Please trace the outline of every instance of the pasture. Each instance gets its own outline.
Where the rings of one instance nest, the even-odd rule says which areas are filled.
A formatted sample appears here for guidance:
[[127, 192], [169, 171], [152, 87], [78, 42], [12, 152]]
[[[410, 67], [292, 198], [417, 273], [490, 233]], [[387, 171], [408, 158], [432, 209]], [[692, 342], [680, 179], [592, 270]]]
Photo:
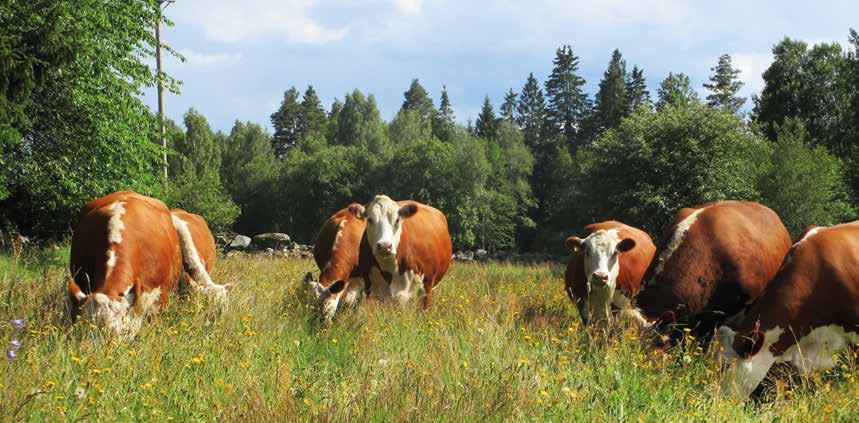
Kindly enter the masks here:
[[[320, 327], [311, 308], [300, 299], [302, 276], [317, 269], [311, 260], [246, 257], [221, 258], [213, 273], [215, 282], [238, 282], [224, 310], [195, 298], [183, 300], [174, 295], [167, 311], [149, 321], [130, 344], [102, 338], [84, 322], [70, 327], [65, 312], [68, 248], [0, 257], [0, 339], [7, 350], [13, 338], [21, 341], [16, 358], [0, 362], [0, 420], [63, 421], [91, 420], [212, 421], [477, 421], [856, 421], [859, 417], [859, 369], [854, 356], [843, 355], [837, 368], [808, 380], [782, 377], [771, 380], [762, 400], [738, 403], [721, 396], [718, 385], [720, 364], [714, 351], [703, 351], [694, 342], [666, 352], [652, 351], [631, 328], [585, 329], [563, 290], [563, 265], [455, 264], [436, 290], [435, 307], [427, 312], [371, 302], [339, 314], [330, 328]], [[24, 329], [13, 327], [13, 319], [24, 319]]]

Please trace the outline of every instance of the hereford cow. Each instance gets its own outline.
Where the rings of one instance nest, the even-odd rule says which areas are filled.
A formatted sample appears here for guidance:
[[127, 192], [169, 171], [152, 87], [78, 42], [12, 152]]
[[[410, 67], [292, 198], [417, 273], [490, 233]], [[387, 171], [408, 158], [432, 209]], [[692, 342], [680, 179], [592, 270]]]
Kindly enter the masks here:
[[637, 299], [637, 305], [648, 320], [660, 320], [659, 330], [672, 323], [689, 325], [695, 334], [708, 340], [717, 326], [740, 311], [763, 292], [766, 285], [775, 275], [791, 243], [790, 236], [777, 214], [765, 206], [750, 202], [736, 201], [710, 202], [696, 207], [681, 209], [661, 240], [657, 253], [646, 274], [644, 286]]
[[366, 207], [358, 204], [351, 205], [349, 211], [359, 219], [366, 219], [366, 227], [361, 245], [360, 259], [365, 278], [370, 284], [371, 295], [392, 298], [402, 304], [408, 302], [412, 296], [422, 295], [424, 309], [431, 307], [433, 289], [440, 281], [448, 269], [452, 255], [452, 244], [446, 219], [442, 212], [432, 207], [413, 201], [395, 202], [385, 195], [377, 195]]
[[616, 221], [608, 221], [589, 225], [584, 228], [589, 234], [584, 240], [574, 236], [567, 238], [565, 244], [573, 254], [567, 266], [565, 277], [565, 288], [569, 297], [577, 307], [584, 323], [609, 319], [612, 305], [620, 310], [629, 310], [630, 302], [638, 292], [641, 281], [654, 255], [655, 247], [649, 235], [641, 230]]
[[169, 210], [163, 202], [129, 191], [119, 191], [94, 200], [84, 206], [79, 216], [79, 221], [72, 238], [70, 264], [72, 276], [69, 280], [73, 319], [80, 315], [119, 336], [132, 338], [139, 329], [144, 317], [151, 311], [166, 307], [169, 294], [176, 286], [183, 268], [179, 239]]
[[221, 302], [225, 301], [230, 285], [221, 285], [214, 283], [210, 275], [216, 259], [216, 250], [214, 238], [204, 218], [198, 215], [187, 212], [181, 209], [172, 209], [171, 213], [173, 223], [179, 237], [183, 259], [184, 269], [182, 280], [195, 291], [200, 292]]
[[859, 227], [859, 221], [826, 228], [814, 228], [806, 231], [804, 237], [794, 245], [786, 257], [780, 271], [761, 296], [746, 310], [742, 319], [734, 325], [736, 331], [726, 326], [719, 327], [718, 336], [725, 358], [730, 361], [730, 366], [723, 375], [722, 386], [725, 392], [746, 399], [763, 379], [772, 365], [778, 362], [788, 362], [805, 375], [817, 369], [833, 367], [836, 363], [832, 355], [851, 344], [859, 344]]
[[[319, 304], [323, 318], [326, 322], [332, 319], [340, 304], [351, 306], [363, 295], [365, 288], [363, 273], [359, 268], [360, 245], [366, 224], [364, 220], [355, 217], [347, 207], [337, 212], [323, 223], [316, 241], [313, 252], [316, 263], [320, 270], [319, 281], [313, 281], [310, 273], [305, 277], [315, 301]], [[345, 291], [345, 295], [340, 295]]]

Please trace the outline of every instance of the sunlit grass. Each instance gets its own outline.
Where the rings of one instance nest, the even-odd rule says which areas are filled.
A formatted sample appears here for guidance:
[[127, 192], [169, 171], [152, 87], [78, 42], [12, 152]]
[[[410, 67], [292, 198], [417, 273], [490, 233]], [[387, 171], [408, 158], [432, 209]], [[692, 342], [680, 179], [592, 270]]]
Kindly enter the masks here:
[[[371, 302], [341, 313], [328, 329], [320, 326], [309, 307], [299, 300], [300, 280], [307, 271], [317, 271], [310, 260], [239, 258], [221, 259], [214, 274], [216, 281], [238, 282], [224, 311], [197, 299], [172, 298], [169, 310], [147, 323], [133, 343], [119, 344], [102, 338], [84, 322], [70, 328], [65, 317], [65, 262], [34, 257], [0, 259], [0, 339], [7, 347], [13, 338], [22, 342], [16, 359], [0, 362], [0, 420], [201, 420], [282, 421], [309, 420], [472, 421], [476, 420], [541, 421], [783, 421], [812, 420], [855, 421], [859, 416], [859, 369], [850, 358], [828, 374], [790, 384], [778, 378], [763, 402], [740, 404], [722, 398], [718, 391], [719, 362], [692, 342], [667, 353], [650, 350], [632, 329], [619, 325], [610, 331], [583, 328], [562, 289], [562, 266], [480, 265], [455, 264], [436, 292], [436, 306], [428, 312]], [[10, 323], [14, 318], [25, 318], [27, 329], [15, 329]]]

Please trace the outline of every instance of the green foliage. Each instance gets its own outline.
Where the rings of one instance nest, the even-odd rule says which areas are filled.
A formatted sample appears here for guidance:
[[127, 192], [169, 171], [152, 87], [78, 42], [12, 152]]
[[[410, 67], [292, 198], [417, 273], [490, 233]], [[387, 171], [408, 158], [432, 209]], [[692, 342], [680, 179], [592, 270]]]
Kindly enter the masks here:
[[580, 173], [568, 182], [579, 187], [582, 192], [574, 197], [588, 204], [566, 206], [567, 211], [587, 207], [584, 213], [562, 217], [564, 222], [578, 222], [573, 228], [581, 227], [591, 216], [610, 217], [643, 228], [651, 234], [657, 234], [679, 208], [716, 200], [731, 199], [761, 200], [757, 183], [769, 168], [772, 147], [766, 139], [749, 130], [743, 121], [735, 115], [693, 103], [688, 105], [667, 105], [658, 113], [642, 108], [633, 113], [616, 128], [605, 132], [591, 146], [588, 153], [578, 157]]
[[649, 108], [653, 107], [649, 91], [648, 91], [643, 69], [634, 66], [629, 76], [626, 86], [627, 102], [626, 113], [628, 114], [640, 107], [645, 107]]
[[604, 130], [613, 128], [617, 126], [625, 115], [628, 109], [627, 104], [628, 100], [626, 90], [626, 63], [619, 50], [615, 49], [608, 66], [599, 85], [599, 90], [595, 96], [594, 109], [594, 127], [598, 133]]
[[[226, 191], [241, 210], [233, 228], [244, 233], [258, 233], [278, 230], [277, 224], [279, 216], [276, 208], [271, 206], [276, 200], [275, 196], [278, 191], [276, 184], [280, 169], [273, 153], [269, 135], [257, 124], [236, 121], [228, 137], [224, 138], [222, 146], [221, 180]], [[306, 150], [314, 147], [319, 135], [304, 140], [299, 148]]]
[[475, 123], [475, 134], [478, 138], [489, 139], [495, 139], [498, 135], [498, 122], [488, 94], [484, 99], [484, 103]]
[[856, 211], [849, 200], [848, 192], [844, 177], [844, 170], [841, 162], [820, 145], [813, 145], [801, 120], [789, 119], [782, 125], [776, 125], [777, 139], [774, 149], [771, 170], [766, 174], [761, 182], [761, 190], [765, 203], [779, 214], [792, 235], [796, 236], [808, 225], [828, 226], [855, 219]]
[[705, 83], [704, 87], [713, 92], [706, 97], [707, 104], [720, 110], [738, 113], [746, 99], [737, 95], [744, 84], [739, 79], [740, 71], [733, 68], [731, 57], [728, 53], [719, 57], [718, 64], [710, 70], [715, 73], [710, 78], [710, 83]]
[[414, 78], [408, 90], [404, 94], [405, 99], [401, 109], [404, 110], [413, 110], [417, 111], [420, 118], [425, 122], [431, 122], [435, 114], [433, 103], [426, 90], [422, 87], [417, 78]]
[[[160, 191], [157, 170], [159, 149], [154, 142], [156, 119], [137, 96], [143, 88], [154, 86], [157, 76], [146, 64], [155, 49], [154, 30], [158, 10], [153, 2], [140, 0], [13, 1], [0, 4], [0, 172], [0, 219], [40, 237], [59, 237], [65, 234], [79, 207], [92, 198], [119, 189], [133, 189], [154, 195]], [[161, 75], [168, 90], [175, 90], [177, 83], [167, 75]]]
[[307, 138], [323, 136], [327, 133], [327, 115], [312, 84], [307, 86], [301, 105], [301, 118], [299, 124], [299, 139], [304, 142]]
[[[382, 153], [387, 147], [387, 140], [384, 123], [381, 118], [375, 99], [372, 94], [366, 97], [357, 89], [351, 94], [347, 94], [343, 106], [332, 119], [336, 125], [336, 137], [332, 140], [334, 144], [359, 146], [375, 153]], [[332, 114], [334, 109], [332, 105]]]
[[456, 127], [455, 117], [448, 94], [446, 87], [443, 87], [440, 100], [440, 105], [433, 121], [432, 130], [432, 134], [437, 138], [444, 141], [448, 141]]
[[432, 137], [432, 127], [431, 122], [423, 120], [418, 110], [401, 109], [397, 115], [388, 127], [389, 139], [395, 145], [406, 145], [418, 140], [426, 139]]
[[205, 118], [191, 108], [184, 116], [185, 132], [172, 141], [177, 153], [170, 171], [170, 185], [168, 193], [168, 204], [203, 216], [211, 227], [216, 230], [229, 227], [241, 211], [224, 189], [221, 179], [221, 150], [225, 136], [213, 134]]
[[545, 120], [546, 112], [544, 96], [538, 82], [532, 73], [530, 73], [519, 97], [519, 101], [516, 109], [517, 115], [516, 122], [523, 132], [525, 142], [538, 158], [542, 155], [541, 152], [543, 128]]
[[682, 73], [676, 74], [669, 72], [668, 76], [662, 81], [658, 90], [658, 100], [655, 106], [659, 112], [668, 105], [672, 105], [684, 107], [699, 101], [697, 93], [692, 87], [689, 77]]
[[553, 61], [553, 70], [545, 84], [545, 88], [547, 104], [546, 109], [546, 137], [561, 137], [563, 146], [573, 146], [575, 142], [583, 121], [589, 112], [591, 107], [590, 101], [583, 89], [586, 81], [578, 75], [579, 65], [579, 57], [574, 55], [569, 45], [564, 45], [556, 50], [556, 55]]
[[511, 88], [505, 95], [504, 101], [500, 109], [501, 114], [501, 118], [511, 123], [516, 123], [516, 108], [518, 96]]
[[288, 149], [298, 144], [300, 135], [302, 106], [299, 102], [299, 92], [295, 87], [291, 87], [284, 93], [284, 97], [278, 110], [273, 113], [270, 118], [274, 133], [272, 140], [272, 147], [277, 157], [283, 157]]

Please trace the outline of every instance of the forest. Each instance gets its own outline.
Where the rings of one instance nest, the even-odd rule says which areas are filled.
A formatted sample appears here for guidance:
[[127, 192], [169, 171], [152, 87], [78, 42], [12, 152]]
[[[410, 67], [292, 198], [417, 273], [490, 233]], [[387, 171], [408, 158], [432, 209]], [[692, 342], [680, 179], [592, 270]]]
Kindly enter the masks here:
[[389, 122], [382, 118], [374, 94], [353, 90], [328, 105], [322, 104], [314, 87], [271, 87], [273, 91], [285, 90], [280, 106], [271, 112], [271, 134], [262, 122], [236, 122], [228, 134], [211, 129], [204, 114], [188, 109], [182, 122], [167, 121], [167, 176], [165, 180], [158, 116], [141, 102], [141, 91], [162, 81], [170, 92], [180, 93], [182, 83], [149, 67], [155, 44], [153, 32], [157, 10], [150, 1], [10, 1], [0, 7], [0, 230], [46, 241], [66, 239], [84, 202], [118, 189], [133, 189], [204, 216], [215, 230], [252, 234], [278, 230], [303, 243], [312, 243], [320, 223], [334, 212], [353, 202], [366, 202], [379, 192], [398, 199], [415, 199], [441, 209], [448, 218], [455, 249], [483, 248], [490, 251], [561, 251], [563, 238], [592, 222], [615, 218], [657, 236], [678, 208], [720, 199], [753, 199], [777, 211], [794, 237], [807, 225], [826, 225], [856, 219], [859, 190], [859, 33], [846, 29], [847, 43], [810, 44], [792, 37], [773, 41], [773, 61], [762, 75], [765, 84], [759, 96], [741, 98], [739, 73], [728, 54], [715, 59], [702, 97], [684, 72], [646, 76], [661, 83], [650, 93], [644, 69], [626, 61], [620, 50], [606, 51], [608, 63], [594, 95], [586, 93], [574, 41], [545, 54], [554, 66], [545, 79], [523, 74], [522, 84], [504, 93], [488, 93], [476, 121], [461, 122], [445, 87], [422, 87], [419, 75], [404, 84], [402, 107]]

